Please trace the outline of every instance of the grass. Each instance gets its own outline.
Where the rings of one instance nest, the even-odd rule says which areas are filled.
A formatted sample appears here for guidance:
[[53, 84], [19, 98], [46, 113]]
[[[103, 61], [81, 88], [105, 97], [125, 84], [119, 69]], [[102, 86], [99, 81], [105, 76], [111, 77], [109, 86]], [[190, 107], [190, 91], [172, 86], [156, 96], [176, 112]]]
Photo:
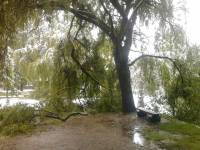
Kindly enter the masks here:
[[196, 126], [192, 124], [187, 123], [175, 120], [170, 120], [170, 121], [166, 123], [162, 123], [158, 126], [159, 128], [159, 130], [151, 129], [145, 130], [145, 136], [147, 139], [155, 141], [163, 147], [168, 150], [200, 150], [200, 127]]
[[192, 136], [196, 135], [200, 136], [200, 128], [192, 124], [187, 123], [178, 121], [171, 121], [173, 122], [165, 123], [160, 125], [160, 129], [166, 131], [176, 134], [180, 134]]
[[163, 133], [157, 132], [151, 129], [148, 129], [144, 131], [149, 134], [145, 134], [145, 138], [149, 140], [158, 141], [160, 141], [165, 140], [169, 138], [169, 135]]
[[13, 125], [9, 125], [3, 128], [1, 132], [1, 135], [6, 136], [15, 136], [19, 134], [27, 134], [32, 132], [35, 127], [33, 125], [29, 124], [11, 124]]
[[40, 130], [41, 131], [45, 129], [44, 126], [46, 127], [48, 125], [58, 125], [62, 122], [57, 120], [45, 118], [45, 117], [41, 115], [37, 117], [35, 117], [35, 108], [27, 106], [28, 105], [22, 104], [17, 104], [17, 105], [6, 107], [0, 109], [0, 137], [1, 135], [6, 136], [14, 136], [20, 134], [25, 134], [32, 133], [33, 130], [39, 128]]

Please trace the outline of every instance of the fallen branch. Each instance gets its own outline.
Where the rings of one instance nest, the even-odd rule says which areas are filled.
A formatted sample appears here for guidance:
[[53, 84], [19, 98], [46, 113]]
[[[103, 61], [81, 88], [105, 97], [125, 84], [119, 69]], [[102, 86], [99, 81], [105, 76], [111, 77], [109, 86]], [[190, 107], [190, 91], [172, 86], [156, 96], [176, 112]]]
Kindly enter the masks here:
[[64, 118], [55, 113], [51, 112], [49, 112], [44, 116], [46, 117], [56, 119], [64, 122], [68, 120], [70, 117], [79, 115], [83, 116], [87, 116], [88, 114], [89, 113], [81, 112], [75, 112], [71, 113], [65, 117]]
[[44, 110], [39, 110], [35, 112], [35, 113], [32, 117], [33, 120], [34, 118], [43, 116], [46, 117], [56, 119], [64, 122], [68, 120], [70, 117], [79, 115], [83, 116], [87, 116], [89, 114], [86, 112], [73, 112], [64, 117], [63, 117], [58, 114], [57, 113], [46, 110], [42, 109]]

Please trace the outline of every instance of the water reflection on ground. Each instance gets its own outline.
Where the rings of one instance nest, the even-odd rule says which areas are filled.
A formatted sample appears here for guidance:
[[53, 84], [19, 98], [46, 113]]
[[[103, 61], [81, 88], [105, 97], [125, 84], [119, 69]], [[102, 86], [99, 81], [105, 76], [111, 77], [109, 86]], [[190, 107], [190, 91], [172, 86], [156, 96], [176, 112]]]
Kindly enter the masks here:
[[133, 143], [141, 146], [144, 146], [145, 140], [141, 133], [139, 132], [141, 132], [139, 126], [135, 126], [133, 132]]
[[136, 150], [166, 150], [161, 148], [157, 145], [157, 144], [150, 140], [146, 139], [145, 140], [144, 133], [144, 129], [152, 128], [150, 127], [155, 125], [151, 124], [150, 124], [145, 120], [140, 118], [136, 118], [133, 124], [132, 129], [132, 141], [136, 146], [137, 144], [137, 146]]

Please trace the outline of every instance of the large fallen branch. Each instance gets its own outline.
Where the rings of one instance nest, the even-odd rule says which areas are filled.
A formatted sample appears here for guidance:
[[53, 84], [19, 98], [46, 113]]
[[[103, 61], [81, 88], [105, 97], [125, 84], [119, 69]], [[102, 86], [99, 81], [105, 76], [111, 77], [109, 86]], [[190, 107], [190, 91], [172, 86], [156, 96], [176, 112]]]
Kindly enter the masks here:
[[73, 112], [64, 117], [54, 112], [53, 112], [46, 110], [38, 110], [38, 112], [37, 110], [33, 116], [32, 116], [31, 120], [37, 117], [39, 117], [44, 116], [44, 117], [56, 119], [64, 122], [68, 120], [70, 117], [79, 115], [83, 116], [87, 116], [89, 114], [86, 112]]
[[43, 116], [50, 118], [56, 119], [64, 122], [68, 120], [70, 117], [79, 115], [83, 116], [87, 116], [89, 114], [85, 112], [73, 112], [66, 116], [67, 117], [62, 117], [55, 113], [47, 111], [44, 111], [47, 113]]

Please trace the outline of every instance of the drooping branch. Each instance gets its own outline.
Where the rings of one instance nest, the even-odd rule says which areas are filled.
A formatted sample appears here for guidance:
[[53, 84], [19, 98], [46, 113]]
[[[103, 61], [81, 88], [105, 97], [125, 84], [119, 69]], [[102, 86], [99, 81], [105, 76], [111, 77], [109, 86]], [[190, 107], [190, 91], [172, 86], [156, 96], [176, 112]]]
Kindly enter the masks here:
[[135, 64], [138, 60], [149, 57], [149, 58], [153, 58], [166, 59], [172, 61], [170, 62], [174, 62], [174, 59], [170, 58], [166, 56], [162, 56], [152, 55], [146, 54], [142, 54], [142, 55], [133, 60], [130, 64], [129, 62], [129, 66], [131, 66]]
[[141, 59], [147, 58], [151, 58], [164, 59], [171, 61], [176, 69], [177, 69], [180, 75], [182, 82], [184, 82], [183, 76], [181, 70], [177, 64], [175, 60], [176, 59], [169, 58], [171, 57], [163, 56], [158, 56], [154, 55], [142, 54], [142, 55], [138, 57], [130, 63], [129, 62], [129, 67], [133, 65], [138, 61]]
[[[69, 32], [68, 34], [68, 38], [70, 42], [72, 47], [71, 52], [71, 57], [72, 59], [81, 70], [84, 74], [92, 80], [99, 85], [104, 88], [107, 88], [103, 85], [94, 77], [87, 71], [79, 61], [76, 56], [75, 54], [76, 46], [75, 46], [73, 41], [77, 41], [80, 45], [87, 49], [87, 46], [83, 45], [85, 44], [83, 43], [79, 40], [78, 39], [77, 37], [79, 33], [84, 26], [86, 24], [80, 24], [79, 27], [76, 32], [74, 37], [73, 38], [73, 39], [70, 38], [70, 34]], [[70, 30], [68, 31], [70, 32]]]
[[91, 79], [96, 83], [101, 86], [101, 87], [106, 88], [105, 86], [101, 84], [98, 80], [89, 73], [88, 72], [82, 65], [79, 61], [75, 55], [75, 47], [72, 41], [72, 44], [73, 48], [72, 46], [71, 56], [73, 60], [78, 66], [85, 75]]

